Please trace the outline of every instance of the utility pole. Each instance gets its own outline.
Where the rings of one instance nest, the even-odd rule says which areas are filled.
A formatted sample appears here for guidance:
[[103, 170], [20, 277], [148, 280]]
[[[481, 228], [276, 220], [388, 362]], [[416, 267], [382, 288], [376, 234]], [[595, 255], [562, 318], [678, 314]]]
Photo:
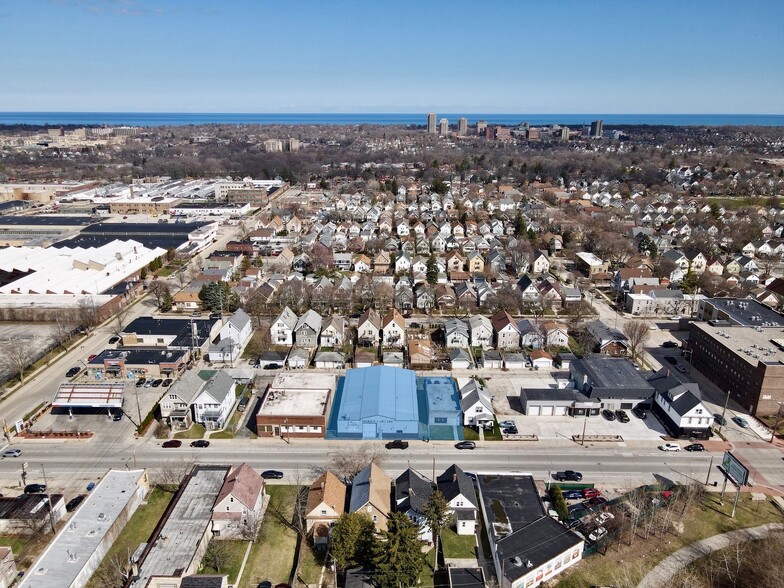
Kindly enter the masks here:
[[719, 428], [718, 432], [721, 433], [721, 429], [723, 425], [726, 421], [725, 416], [730, 396], [730, 391], [728, 390], [721, 416], [722, 416], [719, 426]]
[[53, 536], [56, 532], [55, 525], [53, 517], [53, 510], [50, 493], [49, 494], [48, 484], [44, 464], [41, 464], [43, 478], [46, 489], [46, 497], [48, 505], [49, 519]]
[[584, 419], [584, 423], [581, 440], [581, 446], [584, 446], [586, 430], [587, 423], [588, 417], [588, 413], [587, 411], [590, 409], [586, 409], [586, 414], [585, 418]]

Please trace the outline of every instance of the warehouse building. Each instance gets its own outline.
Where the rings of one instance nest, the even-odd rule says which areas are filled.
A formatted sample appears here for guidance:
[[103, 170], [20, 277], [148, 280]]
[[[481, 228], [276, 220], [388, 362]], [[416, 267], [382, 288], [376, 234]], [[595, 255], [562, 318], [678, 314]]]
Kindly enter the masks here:
[[261, 437], [304, 438], [323, 438], [327, 430], [327, 421], [330, 411], [336, 379], [335, 375], [303, 373], [281, 373], [276, 376], [266, 393], [256, 416], [257, 435]]

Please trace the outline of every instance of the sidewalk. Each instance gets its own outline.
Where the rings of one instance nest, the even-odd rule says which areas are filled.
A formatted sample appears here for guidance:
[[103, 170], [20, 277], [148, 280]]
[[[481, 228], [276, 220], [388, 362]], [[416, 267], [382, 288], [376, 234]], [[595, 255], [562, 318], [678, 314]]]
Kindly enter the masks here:
[[637, 588], [657, 588], [669, 585], [670, 581], [675, 574], [690, 563], [696, 560], [708, 555], [714, 551], [723, 549], [734, 544], [763, 539], [772, 533], [784, 531], [784, 523], [770, 523], [761, 526], [733, 531], [713, 536], [692, 544], [679, 550], [665, 559], [648, 573], [639, 584]]

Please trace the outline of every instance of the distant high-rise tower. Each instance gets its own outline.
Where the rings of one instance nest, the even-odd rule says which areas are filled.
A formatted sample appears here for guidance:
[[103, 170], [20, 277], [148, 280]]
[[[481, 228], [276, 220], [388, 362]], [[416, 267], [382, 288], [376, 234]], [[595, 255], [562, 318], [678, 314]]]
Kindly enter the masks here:
[[427, 116], [427, 132], [433, 134], [437, 133], [436, 122], [436, 113], [430, 112]]
[[468, 133], [468, 125], [467, 118], [461, 117], [458, 121], [458, 136], [466, 136]]
[[449, 126], [448, 119], [446, 118], [442, 118], [439, 122], [439, 135], [443, 136], [447, 136], [449, 132]]
[[486, 132], [487, 126], [487, 122], [485, 121], [481, 120], [476, 122], [476, 129], [477, 135], [482, 136], [484, 136]]
[[590, 130], [590, 136], [593, 138], [601, 138], [603, 134], [603, 120], [599, 119], [591, 123]]

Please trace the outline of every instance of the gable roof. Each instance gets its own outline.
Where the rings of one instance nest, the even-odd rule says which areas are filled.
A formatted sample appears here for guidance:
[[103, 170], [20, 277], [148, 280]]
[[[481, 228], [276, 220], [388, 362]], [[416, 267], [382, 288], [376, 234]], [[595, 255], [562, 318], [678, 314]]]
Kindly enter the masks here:
[[264, 480], [253, 468], [246, 464], [242, 463], [231, 471], [228, 475], [216, 498], [216, 505], [230, 495], [231, 495], [248, 509], [253, 510], [264, 487]]
[[422, 476], [410, 468], [408, 468], [395, 480], [395, 495], [396, 511], [404, 513], [411, 510], [419, 514], [423, 514], [426, 506], [433, 492], [432, 484]]
[[330, 471], [327, 471], [318, 478], [312, 484], [309, 489], [305, 513], [309, 514], [318, 506], [322, 503], [326, 503], [331, 508], [339, 515], [344, 512], [347, 489], [345, 484], [340, 480]]
[[297, 332], [301, 327], [306, 326], [317, 335], [321, 332], [322, 318], [315, 310], [309, 309], [297, 322], [295, 328]]
[[362, 326], [365, 322], [369, 322], [377, 329], [381, 329], [381, 319], [377, 311], [371, 308], [369, 308], [359, 317], [358, 322], [358, 326]]
[[236, 310], [228, 320], [227, 324], [230, 324], [239, 331], [242, 331], [251, 321], [251, 317], [241, 308]]
[[464, 497], [470, 502], [473, 507], [478, 508], [478, 502], [473, 483], [471, 480], [459, 466], [453, 464], [442, 474], [437, 477], [437, 482], [438, 488], [444, 496], [448, 502], [460, 495]]
[[207, 383], [201, 393], [206, 393], [217, 402], [220, 404], [224, 401], [233, 387], [234, 383], [234, 379], [225, 371], [217, 371]]
[[351, 490], [350, 505], [350, 512], [355, 512], [368, 503], [386, 515], [390, 510], [390, 501], [391, 479], [377, 464], [371, 463], [360, 471], [353, 479]]
[[277, 318], [275, 322], [282, 321], [289, 329], [294, 330], [297, 324], [297, 316], [287, 305], [283, 310]]
[[512, 326], [514, 330], [519, 332], [518, 326], [516, 324], [514, 320], [508, 312], [501, 310], [496, 313], [492, 318], [492, 325], [496, 332], [499, 332], [508, 326]]

